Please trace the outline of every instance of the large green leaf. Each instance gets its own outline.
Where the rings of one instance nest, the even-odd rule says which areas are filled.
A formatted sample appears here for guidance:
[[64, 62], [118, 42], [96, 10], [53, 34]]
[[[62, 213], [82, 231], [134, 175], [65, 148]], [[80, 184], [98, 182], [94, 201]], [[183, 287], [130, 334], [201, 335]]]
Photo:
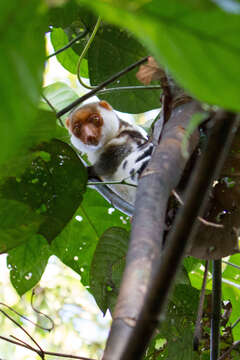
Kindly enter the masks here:
[[210, 1], [205, 1], [203, 6], [195, 1], [186, 1], [182, 2], [175, 0], [161, 3], [157, 0], [120, 2], [116, 0], [109, 1], [97, 0], [90, 2], [86, 0], [77, 0], [80, 4], [84, 3], [100, 14], [103, 18], [112, 23], [125, 27], [137, 35], [159, 62], [168, 67], [181, 85], [200, 100], [226, 108], [240, 111], [240, 73], [239, 69], [240, 59], [240, 45], [239, 41], [240, 31], [240, 13], [225, 12]]
[[[1, 198], [12, 201], [13, 200], [29, 206], [33, 212], [33, 220], [36, 221], [34, 215], [39, 214], [43, 218], [37, 232], [43, 235], [50, 242], [56, 237], [71, 219], [82, 200], [87, 178], [86, 170], [76, 154], [68, 144], [53, 139], [51, 142], [42, 144], [35, 148], [35, 158], [32, 162], [31, 166], [27, 168], [21, 177], [10, 177], [1, 185], [0, 192]], [[3, 244], [2, 247], [8, 249], [8, 244]], [[8, 213], [2, 213], [2, 217], [8, 216]], [[1, 213], [5, 209], [0, 209]]]
[[[98, 85], [110, 77], [124, 68], [137, 61], [141, 58], [147, 55], [146, 49], [130, 34], [115, 27], [107, 25], [103, 25], [97, 34], [92, 45], [89, 50], [88, 55], [89, 77], [92, 85]], [[102, 95], [98, 95], [100, 98], [109, 101], [113, 107], [117, 110], [130, 113], [138, 113], [160, 107], [159, 90], [155, 91], [151, 90], [131, 90], [129, 91], [113, 91]], [[114, 83], [109, 86], [112, 87], [119, 87], [143, 85], [137, 80], [136, 76], [137, 68], [119, 79]]]
[[38, 110], [33, 122], [32, 122], [31, 126], [26, 133], [27, 136], [25, 140], [24, 144], [15, 156], [2, 166], [0, 168], [0, 183], [8, 176], [21, 176], [27, 166], [30, 166], [32, 160], [36, 157], [36, 153], [32, 149], [42, 142], [51, 140], [53, 138], [61, 139], [65, 139], [67, 135], [67, 130], [63, 128], [58, 125], [56, 120], [56, 116], [53, 112], [42, 110]]
[[[78, 73], [77, 72], [77, 68], [79, 57], [74, 50], [70, 47], [57, 55], [58, 60], [65, 69], [74, 74]], [[53, 46], [55, 51], [59, 50], [65, 46], [69, 43], [69, 39], [67, 35], [62, 28], [54, 28], [51, 32], [51, 42]], [[81, 64], [80, 71], [80, 75], [83, 77], [88, 78], [88, 64], [86, 59], [83, 59]], [[79, 48], [83, 49], [83, 45]]]
[[13, 285], [16, 290], [20, 296], [33, 287], [37, 284], [40, 279], [47, 264], [48, 259], [51, 254], [47, 241], [40, 235], [35, 235], [30, 238], [25, 243], [10, 251], [7, 259], [8, 265], [10, 269], [10, 278]]
[[82, 203], [72, 220], [61, 233], [52, 243], [52, 252], [56, 255], [67, 265], [81, 275], [81, 280], [83, 284], [89, 286], [90, 281], [89, 278], [90, 267], [97, 244], [101, 236], [105, 230], [112, 226], [120, 226], [128, 230], [130, 226], [128, 219], [118, 211], [113, 209], [105, 199], [94, 190], [88, 189], [85, 195]]
[[[55, 108], [56, 112], [61, 110], [72, 102], [76, 100], [78, 97], [77, 93], [71, 88], [66, 84], [62, 82], [56, 82], [48, 86], [44, 87], [43, 91], [44, 95], [51, 104]], [[49, 106], [45, 103], [41, 103], [41, 106], [45, 108]], [[66, 114], [65, 117], [67, 116]]]
[[[231, 301], [232, 307], [232, 312], [230, 318], [230, 323], [227, 325], [233, 325], [235, 321], [237, 321], [240, 317], [239, 299], [240, 297], [240, 289], [233, 286], [233, 280], [226, 284], [223, 278], [222, 289], [222, 294], [223, 300]], [[235, 326], [232, 330], [234, 338], [234, 340], [238, 340], [240, 335], [240, 331], [239, 326]]]
[[38, 0], [27, 1], [25, 0], [19, 1], [13, 0], [11, 1], [1, 1], [0, 10], [0, 76], [1, 80], [0, 85], [1, 102], [0, 113], [0, 165], [4, 162], [15, 155], [24, 143], [28, 135], [28, 130], [32, 125], [37, 110], [36, 106], [39, 100], [40, 90], [45, 57], [45, 44], [44, 33], [45, 29], [44, 7], [41, 7]]
[[78, 5], [75, 0], [70, 0], [65, 2], [64, 2], [62, 6], [52, 7], [49, 11], [49, 19], [48, 21], [50, 26], [56, 27], [60, 27], [64, 29], [71, 27], [74, 28], [81, 28], [83, 27], [91, 31], [96, 21], [96, 17], [94, 13], [90, 12], [88, 8]]
[[113, 227], [106, 230], [102, 235], [96, 249], [91, 266], [90, 281], [91, 292], [94, 296], [97, 303], [104, 314], [108, 308], [113, 312], [117, 297], [119, 292], [120, 284], [125, 264], [125, 260], [128, 248], [129, 234], [125, 229], [117, 227]]
[[36, 233], [40, 225], [43, 220], [40, 214], [33, 212], [31, 208], [27, 205], [14, 200], [10, 200], [0, 199], [0, 253], [7, 252], [7, 250], [11, 249], [21, 244], [29, 239], [33, 235]]
[[[199, 359], [199, 355], [193, 351], [193, 335], [197, 311], [199, 295], [199, 291], [188, 285], [177, 285], [174, 290], [167, 310], [166, 319], [162, 322], [157, 335], [153, 340], [149, 350], [152, 355], [151, 357], [149, 351], [145, 359], [154, 359], [159, 357], [159, 359], [186, 360], [190, 360]], [[165, 343], [167, 340], [167, 346], [162, 349], [163, 350], [158, 349], [158, 343], [160, 339], [165, 339]]]

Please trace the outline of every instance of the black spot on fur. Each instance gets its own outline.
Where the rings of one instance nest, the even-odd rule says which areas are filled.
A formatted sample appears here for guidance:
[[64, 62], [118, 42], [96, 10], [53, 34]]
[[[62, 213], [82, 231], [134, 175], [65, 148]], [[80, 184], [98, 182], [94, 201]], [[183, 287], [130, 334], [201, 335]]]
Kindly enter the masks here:
[[130, 174], [132, 180], [134, 180], [135, 176], [135, 169], [131, 169]]
[[119, 138], [123, 136], [126, 136], [127, 135], [133, 139], [138, 139], [143, 141], [147, 141], [146, 140], [142, 135], [141, 133], [135, 130], [125, 129], [127, 130], [123, 130], [117, 137]]
[[110, 145], [101, 155], [99, 159], [95, 165], [94, 166], [94, 170], [97, 175], [101, 176], [112, 175], [117, 169], [125, 158], [127, 156], [131, 153], [131, 145], [129, 144], [125, 144], [121, 145]]
[[145, 169], [149, 161], [149, 159], [147, 160], [145, 160], [142, 164], [140, 168], [139, 168], [137, 172], [140, 176], [141, 174]]
[[125, 169], [128, 163], [128, 161], [126, 159], [123, 163], [122, 168]]
[[150, 146], [147, 148], [148, 149], [144, 151], [143, 154], [138, 157], [136, 161], [137, 162], [142, 160], [146, 157], [151, 156], [153, 148], [154, 147]]

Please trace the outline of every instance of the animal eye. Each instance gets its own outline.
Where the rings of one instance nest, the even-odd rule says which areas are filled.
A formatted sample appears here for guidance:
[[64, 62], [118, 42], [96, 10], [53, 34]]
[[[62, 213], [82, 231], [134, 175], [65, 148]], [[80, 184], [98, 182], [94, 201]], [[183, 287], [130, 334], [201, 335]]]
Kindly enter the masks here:
[[80, 136], [81, 132], [81, 128], [79, 124], [77, 126], [76, 124], [73, 128], [73, 132], [75, 136]]
[[90, 122], [94, 124], [94, 125], [98, 127], [102, 125], [102, 119], [98, 114], [94, 114], [89, 117]]

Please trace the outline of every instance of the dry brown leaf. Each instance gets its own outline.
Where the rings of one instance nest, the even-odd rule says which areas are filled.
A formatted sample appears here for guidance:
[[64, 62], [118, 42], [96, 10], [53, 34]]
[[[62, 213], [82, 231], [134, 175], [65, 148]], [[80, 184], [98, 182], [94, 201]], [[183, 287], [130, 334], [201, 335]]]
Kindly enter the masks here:
[[149, 85], [153, 80], [161, 80], [163, 75], [163, 71], [159, 66], [153, 57], [150, 56], [147, 63], [140, 66], [139, 70], [136, 75], [137, 79], [145, 85]]

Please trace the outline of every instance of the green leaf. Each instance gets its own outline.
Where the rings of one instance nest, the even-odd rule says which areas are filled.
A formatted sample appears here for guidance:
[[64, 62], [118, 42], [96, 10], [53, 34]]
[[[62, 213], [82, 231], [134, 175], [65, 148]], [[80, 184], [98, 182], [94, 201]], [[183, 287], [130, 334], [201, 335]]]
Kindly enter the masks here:
[[189, 273], [194, 270], [197, 266], [201, 265], [202, 262], [200, 260], [190, 256], [186, 256], [188, 257], [185, 257], [183, 263], [185, 268], [188, 273]]
[[162, 355], [161, 359], [184, 360], [200, 359], [198, 355], [194, 353], [192, 344], [193, 340], [193, 335], [198, 305], [199, 291], [188, 285], [177, 285], [171, 297], [171, 301], [168, 306], [168, 309], [165, 321], [160, 325], [158, 337], [167, 339], [167, 350]]
[[[92, 85], [98, 85], [116, 73], [147, 55], [147, 53], [143, 46], [130, 34], [115, 27], [107, 25], [101, 27], [96, 36], [93, 43], [88, 52], [88, 61], [90, 81]], [[151, 90], [131, 90], [129, 91], [114, 91], [99, 96], [99, 98], [109, 101], [113, 107], [117, 110], [130, 113], [138, 113], [160, 107], [159, 90], [155, 91]], [[137, 80], [136, 76], [137, 68], [119, 79], [116, 82], [112, 83], [110, 87], [119, 87], [143, 85]]]
[[0, 76], [1, 80], [0, 85], [1, 100], [0, 115], [0, 164], [4, 163], [8, 159], [15, 156], [27, 138], [27, 133], [32, 124], [37, 111], [37, 105], [39, 100], [45, 56], [45, 42], [44, 33], [46, 29], [45, 26], [44, 9], [39, 5], [39, 1], [35, 0], [31, 1], [22, 1], [21, 6], [17, 0], [13, 0], [9, 2], [2, 1], [0, 7], [0, 52], [2, 55], [0, 59]]
[[[239, 304], [240, 292], [239, 288], [234, 287], [231, 283], [225, 283], [224, 279], [223, 278], [222, 289], [222, 296], [223, 300], [230, 300], [232, 305], [232, 311], [229, 322], [233, 326], [234, 322], [240, 318], [240, 311]], [[234, 340], [238, 340], [240, 336], [240, 329], [239, 325], [234, 327], [232, 331], [234, 338]]]
[[32, 288], [37, 284], [40, 279], [47, 264], [48, 259], [51, 254], [47, 241], [40, 235], [35, 235], [30, 238], [25, 243], [10, 251], [7, 259], [8, 267], [10, 270], [10, 277], [12, 284], [20, 296]]
[[[70, 47], [57, 55], [57, 58], [60, 63], [65, 69], [73, 74], [77, 74], [77, 68], [79, 57], [74, 50]], [[69, 39], [63, 29], [59, 28], [54, 28], [51, 33], [51, 42], [54, 48], [54, 52], [62, 48], [68, 44], [69, 43]], [[81, 64], [80, 71], [80, 75], [83, 77], [88, 78], [88, 64], [86, 59], [83, 59]], [[83, 46], [80, 47], [83, 48]]]
[[36, 233], [40, 225], [43, 220], [40, 214], [33, 212], [31, 208], [27, 205], [17, 201], [11, 200], [0, 199], [0, 253], [7, 252], [7, 250], [11, 249], [21, 244], [26, 241]]
[[[14, 200], [29, 206], [35, 215], [41, 215], [42, 221], [37, 232], [41, 234], [50, 242], [57, 236], [71, 219], [82, 200], [85, 189], [87, 178], [86, 170], [77, 155], [69, 145], [57, 140], [52, 140], [51, 142], [42, 144], [35, 148], [35, 158], [32, 162], [31, 166], [27, 168], [20, 178], [12, 177], [8, 178], [0, 188], [0, 195], [3, 199]], [[8, 248], [7, 243], [4, 247]]]
[[84, 195], [84, 199], [74, 217], [72, 220], [55, 240], [51, 244], [53, 253], [61, 259], [61, 261], [81, 275], [81, 280], [84, 285], [89, 287], [90, 281], [89, 277], [90, 267], [95, 250], [102, 233], [111, 226], [120, 226], [126, 229], [131, 228], [127, 218], [118, 211], [111, 207], [107, 201], [94, 190], [88, 189]]
[[[46, 87], [43, 90], [44, 95], [53, 106], [57, 112], [61, 110], [75, 100], [79, 98], [76, 92], [66, 84], [62, 82], [56, 82]], [[48, 107], [49, 108], [47, 104], [44, 104], [44, 107]], [[65, 117], [67, 116], [66, 114]]]
[[92, 294], [93, 294], [98, 305], [105, 315], [108, 308], [113, 312], [119, 290], [121, 280], [125, 265], [125, 260], [128, 247], [129, 234], [124, 228], [113, 227], [106, 230], [102, 235], [96, 248], [91, 266], [90, 279], [90, 285]]
[[65, 139], [68, 131], [58, 125], [56, 119], [56, 115], [52, 112], [39, 109], [34, 121], [31, 126], [26, 133], [27, 137], [25, 140], [24, 144], [15, 156], [16, 157], [12, 158], [0, 168], [0, 179], [1, 183], [7, 176], [19, 176], [23, 173], [27, 166], [30, 166], [32, 160], [36, 157], [36, 153], [32, 149], [36, 147], [40, 143], [51, 140], [52, 138]]
[[149, 1], [141, 1], [121, 2], [117, 0], [109, 2], [98, 0], [91, 2], [84, 0], [77, 0], [82, 4], [86, 4], [106, 20], [110, 22], [126, 28], [134, 33], [157, 59], [160, 63], [169, 68], [178, 82], [199, 100], [218, 105], [224, 108], [239, 111], [240, 107], [239, 95], [240, 91], [240, 73], [239, 69], [240, 57], [240, 45], [239, 41], [240, 29], [240, 13], [235, 14], [223, 11], [209, 1], [204, 3], [204, 7], [198, 6], [199, 2], [191, 1], [180, 2], [175, 0], [169, 2]]
[[85, 7], [84, 6], [80, 6], [73, 0], [65, 2], [62, 6], [56, 7], [52, 7], [49, 11], [49, 25], [56, 27], [60, 27], [64, 29], [68, 28], [70, 26], [73, 28], [82, 28], [83, 26], [91, 31], [96, 21], [96, 16]]
[[[234, 267], [235, 266], [227, 265], [226, 265], [225, 269], [223, 272], [223, 277], [235, 282], [236, 283], [240, 285], [240, 271], [239, 269]], [[240, 266], [240, 254], [234, 254], [236, 255], [232, 255], [228, 260], [228, 262], [237, 265], [239, 268]]]
[[[238, 303], [239, 303], [240, 293], [240, 288], [239, 290], [240, 282], [239, 269], [233, 267], [233, 266], [222, 264], [226, 267], [225, 268], [222, 275], [223, 279], [223, 299], [226, 300], [230, 300], [232, 304], [232, 311], [230, 319], [230, 323], [233, 324], [239, 317], [240, 319], [240, 311]], [[235, 264], [236, 265], [240, 267], [240, 254], [237, 254], [233, 255], [228, 259], [229, 263]], [[233, 328], [233, 332], [234, 338], [235, 340], [239, 339], [240, 335], [240, 327], [238, 326], [237, 326]]]

